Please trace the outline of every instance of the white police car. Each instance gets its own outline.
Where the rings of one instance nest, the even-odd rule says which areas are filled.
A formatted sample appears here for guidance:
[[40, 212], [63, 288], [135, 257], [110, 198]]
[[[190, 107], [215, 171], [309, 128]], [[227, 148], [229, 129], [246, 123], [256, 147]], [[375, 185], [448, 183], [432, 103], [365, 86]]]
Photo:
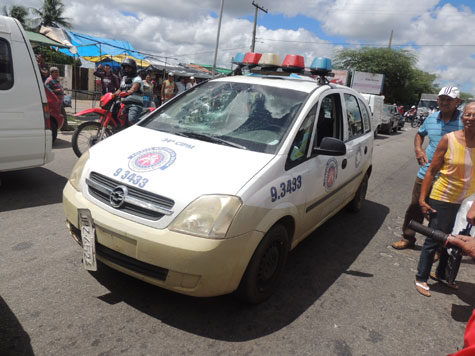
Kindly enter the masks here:
[[73, 236], [83, 247], [83, 258], [86, 269], [96, 270], [96, 259], [117, 270], [158, 286], [193, 296], [214, 296], [234, 292], [251, 303], [261, 302], [271, 295], [281, 276], [288, 252], [320, 225], [347, 205], [358, 211], [364, 199], [372, 166], [373, 139], [369, 107], [361, 95], [348, 87], [330, 84], [322, 77], [330, 72], [328, 62], [319, 60], [325, 68], [312, 67], [320, 76], [317, 80], [307, 77], [252, 74], [215, 79], [195, 87], [153, 112], [138, 124], [111, 137], [93, 147], [79, 159], [64, 190], [63, 203], [68, 225]]

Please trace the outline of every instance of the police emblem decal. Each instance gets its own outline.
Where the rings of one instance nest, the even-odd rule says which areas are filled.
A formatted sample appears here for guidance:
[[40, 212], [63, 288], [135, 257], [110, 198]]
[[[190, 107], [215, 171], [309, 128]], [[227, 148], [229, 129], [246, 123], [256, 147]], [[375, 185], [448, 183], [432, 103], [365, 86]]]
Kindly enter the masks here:
[[333, 186], [337, 178], [338, 174], [338, 163], [336, 159], [332, 158], [327, 161], [325, 171], [324, 177], [324, 181], [323, 185], [327, 191], [331, 189]]
[[129, 161], [128, 165], [131, 170], [138, 172], [147, 172], [152, 171], [158, 169], [164, 170], [173, 164], [176, 158], [176, 152], [168, 148], [164, 147], [152, 147], [137, 152], [128, 157]]

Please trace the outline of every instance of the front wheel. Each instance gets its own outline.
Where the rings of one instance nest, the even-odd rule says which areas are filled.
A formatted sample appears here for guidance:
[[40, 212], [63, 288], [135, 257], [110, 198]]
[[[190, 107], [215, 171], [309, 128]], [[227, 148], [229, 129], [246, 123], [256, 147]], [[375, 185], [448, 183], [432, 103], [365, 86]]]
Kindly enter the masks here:
[[420, 126], [419, 121], [419, 119], [415, 118], [417, 119], [415, 119], [411, 122], [411, 126], [412, 128], [416, 128], [416, 127]]
[[78, 158], [91, 147], [100, 141], [112, 135], [112, 131], [107, 128], [104, 129], [104, 132], [101, 136], [101, 131], [102, 125], [98, 122], [85, 122], [77, 127], [72, 137], [72, 146], [75, 153]]
[[271, 296], [279, 282], [285, 266], [289, 249], [289, 242], [288, 233], [285, 227], [281, 224], [276, 224], [266, 234], [256, 249], [243, 276], [237, 291], [237, 295], [240, 299], [252, 304], [257, 304], [262, 302]]
[[365, 175], [365, 176], [360, 184], [353, 200], [349, 203], [348, 207], [350, 211], [355, 212], [359, 212], [361, 209], [366, 196], [368, 184], [368, 179], [369, 181], [368, 175]]

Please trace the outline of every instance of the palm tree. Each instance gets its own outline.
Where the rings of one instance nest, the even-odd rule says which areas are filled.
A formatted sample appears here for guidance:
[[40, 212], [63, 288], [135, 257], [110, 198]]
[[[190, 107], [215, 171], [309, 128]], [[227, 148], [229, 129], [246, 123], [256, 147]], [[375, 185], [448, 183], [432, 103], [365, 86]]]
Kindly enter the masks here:
[[62, 16], [64, 11], [64, 5], [61, 0], [44, 0], [43, 5], [40, 9], [32, 9], [34, 14], [36, 14], [39, 18], [40, 25], [52, 27], [56, 27], [63, 26], [61, 27], [71, 28], [70, 19]]
[[3, 8], [3, 15], [5, 16], [12, 17], [18, 20], [22, 25], [24, 28], [27, 18], [28, 14], [28, 10], [26, 7], [19, 5], [11, 5], [9, 9], [6, 5]]

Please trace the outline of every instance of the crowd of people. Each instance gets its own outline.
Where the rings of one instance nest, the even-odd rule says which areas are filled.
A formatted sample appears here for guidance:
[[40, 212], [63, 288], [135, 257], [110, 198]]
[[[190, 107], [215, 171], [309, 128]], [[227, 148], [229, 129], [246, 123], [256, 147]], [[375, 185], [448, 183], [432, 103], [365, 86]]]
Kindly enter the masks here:
[[100, 64], [93, 73], [96, 77], [100, 78], [103, 95], [109, 92], [116, 93], [121, 87], [124, 88], [123, 78], [132, 75], [134, 76], [134, 80], [141, 83], [135, 92], [142, 97], [142, 107], [157, 107], [169, 100], [178, 94], [195, 86], [197, 82], [194, 76], [187, 77], [181, 76], [177, 81], [173, 72], [169, 72], [166, 81], [159, 77], [152, 79], [152, 73], [144, 71], [138, 72], [136, 62], [132, 59], [128, 58], [121, 64], [122, 70], [122, 79], [112, 71], [110, 64]]

